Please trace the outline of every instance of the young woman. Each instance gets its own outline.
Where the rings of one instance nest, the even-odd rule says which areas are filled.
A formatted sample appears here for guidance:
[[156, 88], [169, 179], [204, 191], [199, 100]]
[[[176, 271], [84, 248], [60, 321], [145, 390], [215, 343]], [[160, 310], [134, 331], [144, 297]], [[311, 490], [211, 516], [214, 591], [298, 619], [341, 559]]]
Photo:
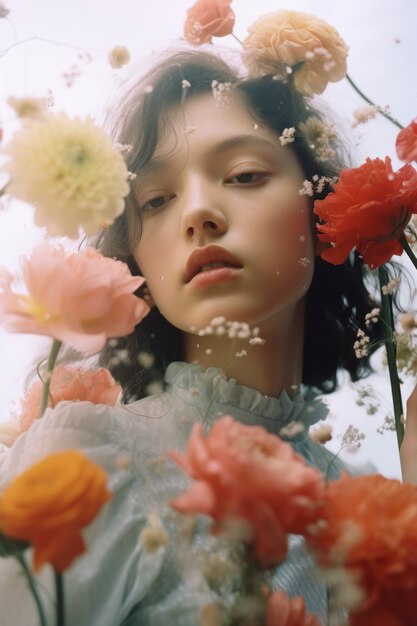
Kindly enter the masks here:
[[[179, 526], [167, 503], [188, 484], [180, 470], [165, 457], [167, 449], [184, 450], [193, 424], [203, 422], [208, 429], [221, 415], [231, 415], [242, 423], [259, 425], [288, 440], [307, 461], [335, 478], [341, 465], [308, 438], [308, 427], [327, 413], [312, 392], [334, 390], [338, 369], [346, 368], [354, 379], [367, 372], [367, 359], [357, 360], [352, 347], [358, 327], [373, 304], [364, 285], [364, 268], [355, 254], [342, 266], [334, 267], [320, 260], [311, 197], [301, 192], [304, 180], [335, 176], [340, 165], [335, 144], [329, 145], [330, 160], [318, 153], [307, 134], [311, 118], [322, 119], [309, 103], [273, 75], [252, 79], [242, 78], [215, 54], [185, 51], [164, 59], [127, 95], [114, 123], [116, 141], [131, 146], [127, 166], [136, 175], [124, 214], [98, 240], [103, 253], [124, 260], [135, 274], [144, 274], [151, 312], [130, 337], [109, 343], [100, 359], [124, 386], [124, 404], [113, 408], [85, 403], [62, 403], [19, 438], [2, 468], [2, 484], [47, 453], [67, 448], [79, 448], [108, 471], [113, 498], [86, 532], [88, 551], [65, 574], [67, 626], [164, 625], [196, 626], [202, 606], [213, 599], [213, 593], [191, 567], [183, 567], [177, 551]], [[288, 561], [273, 574], [271, 583], [293, 595], [303, 595], [310, 610], [324, 622], [328, 605], [325, 585], [315, 574], [301, 537], [293, 536]], [[13, 626], [35, 623], [34, 605], [12, 559], [0, 560], [2, 613]], [[140, 534], [152, 513], [159, 516], [171, 541], [156, 554], [146, 550]], [[52, 611], [47, 590], [53, 585], [46, 570], [41, 573], [45, 605]], [[324, 189], [314, 197], [323, 197], [330, 187], [323, 178]]]

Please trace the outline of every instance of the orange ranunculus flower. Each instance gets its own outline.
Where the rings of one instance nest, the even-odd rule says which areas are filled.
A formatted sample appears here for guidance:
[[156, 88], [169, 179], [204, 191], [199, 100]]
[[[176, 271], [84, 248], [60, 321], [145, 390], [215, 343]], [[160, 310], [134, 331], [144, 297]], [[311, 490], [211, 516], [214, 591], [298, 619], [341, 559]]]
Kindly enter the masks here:
[[287, 67], [292, 70], [291, 79], [296, 89], [305, 96], [311, 96], [322, 93], [329, 82], [340, 81], [347, 73], [346, 61], [348, 48], [336, 29], [325, 21], [307, 13], [287, 10], [280, 11], [262, 16], [248, 28], [248, 35], [243, 44], [243, 59], [252, 75], [275, 74], [288, 79]]
[[386, 157], [384, 161], [378, 158], [372, 159], [368, 158], [364, 164], [359, 167], [342, 171], [339, 179], [334, 188], [324, 200], [315, 200], [314, 211], [324, 223], [318, 224], [319, 239], [332, 245], [321, 254], [322, 258], [334, 264], [342, 264], [354, 247], [363, 257], [365, 262], [373, 269], [390, 260], [394, 254], [401, 255], [404, 249], [399, 241], [413, 213], [417, 213], [417, 171], [408, 163], [394, 173], [390, 158]]
[[[351, 610], [351, 624], [355, 626], [404, 625], [411, 626], [416, 624], [417, 564], [417, 486], [386, 478], [380, 475], [369, 475], [353, 478], [346, 476], [329, 484], [326, 491], [320, 523], [311, 528], [306, 538], [316, 555], [318, 561], [325, 569], [344, 568], [362, 592], [360, 601]], [[387, 620], [376, 620], [386, 614]], [[398, 622], [391, 619], [390, 615], [398, 618]]]
[[[53, 407], [62, 401], [87, 401], [97, 404], [103, 404], [114, 406], [122, 389], [115, 381], [110, 372], [103, 367], [96, 370], [89, 370], [78, 367], [58, 366], [53, 369], [49, 392], [48, 407]], [[26, 431], [39, 416], [42, 387], [42, 382], [38, 380], [31, 384], [21, 401], [21, 409], [18, 417], [18, 421], [22, 431]]]
[[267, 626], [320, 626], [320, 622], [316, 616], [312, 614], [307, 614], [304, 599], [300, 596], [291, 598], [282, 590], [272, 592], [268, 597], [267, 614]]
[[5, 268], [0, 268], [0, 320], [10, 332], [30, 333], [50, 336], [82, 351], [97, 352], [103, 348], [107, 338], [124, 336], [133, 332], [135, 327], [149, 311], [148, 305], [133, 293], [145, 282], [143, 277], [133, 276], [125, 263], [104, 256], [91, 247], [76, 253], [67, 253], [63, 247], [43, 243], [34, 247], [30, 258], [23, 257], [21, 264], [27, 293], [19, 293], [12, 290], [13, 277]]
[[111, 495], [106, 486], [107, 476], [103, 469], [89, 460], [86, 456], [75, 450], [67, 450], [47, 456], [17, 477], [0, 495], [0, 532], [12, 538], [26, 541], [32, 545], [34, 550], [34, 569], [38, 570], [44, 563], [50, 563], [56, 571], [61, 572], [68, 568], [74, 559], [85, 551], [86, 547], [80, 531], [91, 522]]
[[290, 444], [269, 433], [262, 427], [242, 425], [229, 416], [225, 416], [216, 422], [205, 438], [201, 424], [195, 425], [191, 433], [186, 454], [171, 451], [170, 455], [195, 482], [187, 492], [174, 500], [172, 506], [181, 513], [201, 513], [210, 516], [216, 523], [214, 530], [218, 532], [223, 522], [233, 519], [248, 523], [251, 531], [251, 542], [254, 557], [266, 568], [282, 562], [287, 552], [287, 533], [303, 533], [306, 527], [315, 517], [318, 501], [324, 489], [322, 477], [319, 471], [307, 465], [303, 459], [295, 453]]
[[232, 33], [235, 21], [235, 16], [233, 11], [230, 7], [232, 0], [198, 0], [187, 12], [187, 18], [184, 27], [184, 35], [187, 41], [193, 44], [198, 45], [211, 42], [213, 36], [222, 37]]
[[408, 162], [413, 161], [417, 161], [417, 118], [415, 118], [409, 125], [401, 130], [397, 136], [396, 141], [396, 149], [397, 155], [400, 160]]

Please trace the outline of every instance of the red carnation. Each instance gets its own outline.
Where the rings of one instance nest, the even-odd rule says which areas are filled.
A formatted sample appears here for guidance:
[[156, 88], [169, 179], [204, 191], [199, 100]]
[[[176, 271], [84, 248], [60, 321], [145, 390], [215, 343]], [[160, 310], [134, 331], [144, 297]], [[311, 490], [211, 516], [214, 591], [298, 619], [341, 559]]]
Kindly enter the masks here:
[[408, 126], [400, 131], [396, 139], [396, 149], [397, 155], [400, 160], [408, 162], [413, 161], [417, 161], [417, 118], [415, 118]]
[[417, 172], [410, 164], [404, 165], [395, 173], [392, 168], [391, 159], [387, 156], [385, 160], [368, 158], [364, 164], [359, 167], [342, 171], [339, 180], [335, 185], [334, 190], [323, 200], [315, 201], [315, 212], [324, 223], [318, 224], [319, 240], [332, 245], [321, 254], [322, 258], [336, 265], [343, 263], [354, 247], [363, 257], [365, 262], [373, 269], [390, 260], [394, 254], [401, 255], [404, 249], [399, 240], [404, 236], [404, 230], [413, 213], [417, 213]]

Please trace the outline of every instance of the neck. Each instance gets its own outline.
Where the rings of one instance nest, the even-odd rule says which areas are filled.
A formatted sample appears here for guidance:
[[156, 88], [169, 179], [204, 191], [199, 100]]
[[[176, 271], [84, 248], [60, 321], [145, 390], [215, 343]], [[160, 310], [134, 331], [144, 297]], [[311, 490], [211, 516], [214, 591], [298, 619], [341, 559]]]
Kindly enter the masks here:
[[293, 397], [301, 382], [302, 369], [304, 314], [304, 303], [300, 301], [291, 312], [286, 312], [280, 316], [279, 323], [274, 319], [259, 325], [260, 330], [259, 337], [264, 340], [263, 344], [249, 345], [249, 338], [241, 339], [233, 339], [223, 336], [210, 335], [200, 336], [186, 334], [184, 339], [185, 343], [185, 361], [190, 362], [197, 362], [204, 367], [219, 367], [224, 370], [228, 378], [235, 378], [237, 383], [253, 388], [266, 395], [277, 397], [285, 389]]

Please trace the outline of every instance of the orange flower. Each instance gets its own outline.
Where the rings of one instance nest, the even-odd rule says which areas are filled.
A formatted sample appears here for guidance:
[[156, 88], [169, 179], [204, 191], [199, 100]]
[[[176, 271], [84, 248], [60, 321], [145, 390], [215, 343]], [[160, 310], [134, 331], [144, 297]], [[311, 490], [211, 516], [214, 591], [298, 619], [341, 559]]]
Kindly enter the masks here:
[[365, 262], [373, 269], [390, 260], [394, 254], [401, 255], [404, 250], [399, 240], [403, 235], [405, 228], [413, 213], [417, 213], [417, 172], [409, 163], [393, 173], [390, 157], [386, 157], [385, 160], [368, 158], [364, 164], [359, 167], [342, 171], [339, 180], [335, 185], [334, 190], [323, 200], [315, 200], [315, 213], [326, 223], [318, 225], [320, 241], [332, 244], [321, 255], [323, 259], [337, 265], [343, 263], [354, 247], [363, 257]]
[[318, 470], [308, 466], [302, 458], [293, 451], [291, 445], [270, 434], [261, 427], [245, 426], [227, 416], [217, 421], [208, 435], [204, 438], [202, 424], [194, 425], [185, 455], [175, 452], [168, 454], [196, 481], [189, 491], [175, 499], [172, 506], [181, 513], [200, 513], [208, 515], [216, 522], [215, 533], [219, 530], [222, 522], [232, 519], [239, 519], [249, 523], [252, 533], [253, 554], [265, 568], [280, 562], [285, 558], [287, 547], [287, 533], [303, 533], [307, 524], [315, 519], [316, 504], [324, 489], [321, 475]]
[[67, 343], [80, 350], [95, 352], [103, 348], [107, 338], [128, 335], [149, 311], [148, 304], [133, 294], [144, 281], [144, 277], [132, 276], [126, 264], [103, 256], [93, 248], [87, 248], [78, 253], [67, 253], [62, 246], [54, 247], [46, 243], [35, 246], [31, 258], [22, 258], [22, 270], [28, 293], [15, 293], [12, 289], [13, 276], [4, 269], [0, 267], [0, 318], [10, 332], [28, 333], [46, 335]]
[[284, 591], [278, 590], [270, 594], [268, 598], [267, 615], [267, 626], [320, 626], [320, 622], [316, 616], [311, 614], [307, 614], [305, 604], [302, 597], [295, 597], [290, 599]]
[[[415, 599], [417, 592], [417, 486], [385, 478], [379, 475], [368, 475], [355, 478], [346, 476], [330, 483], [326, 492], [320, 524], [310, 529], [307, 539], [314, 551], [320, 564], [327, 568], [344, 568], [363, 592], [363, 599], [352, 610], [351, 623], [357, 626], [384, 624], [416, 624]], [[400, 621], [378, 621], [369, 619], [373, 615], [396, 615]]]
[[[117, 384], [108, 370], [102, 367], [96, 370], [89, 370], [73, 367], [59, 366], [54, 369], [49, 391], [48, 407], [53, 407], [62, 401], [87, 401], [97, 404], [115, 405], [121, 391], [121, 386]], [[26, 431], [39, 416], [42, 387], [42, 383], [39, 379], [31, 384], [21, 402], [21, 410], [18, 420], [22, 431]]]
[[184, 36], [191, 44], [200, 45], [206, 43], [211, 42], [213, 36], [222, 37], [232, 33], [235, 21], [235, 16], [233, 11], [230, 7], [232, 0], [198, 0], [187, 12], [187, 18], [184, 27]]
[[408, 162], [413, 161], [417, 161], [417, 118], [415, 118], [408, 126], [400, 131], [396, 139], [396, 149], [397, 155], [400, 160]]
[[103, 469], [76, 450], [66, 450], [46, 457], [18, 476], [3, 492], [0, 497], [0, 532], [12, 538], [29, 542], [34, 547], [34, 569], [38, 570], [44, 563], [50, 563], [56, 571], [61, 572], [68, 568], [74, 559], [85, 551], [86, 547], [80, 531], [91, 522], [111, 495], [106, 486], [107, 476]]

